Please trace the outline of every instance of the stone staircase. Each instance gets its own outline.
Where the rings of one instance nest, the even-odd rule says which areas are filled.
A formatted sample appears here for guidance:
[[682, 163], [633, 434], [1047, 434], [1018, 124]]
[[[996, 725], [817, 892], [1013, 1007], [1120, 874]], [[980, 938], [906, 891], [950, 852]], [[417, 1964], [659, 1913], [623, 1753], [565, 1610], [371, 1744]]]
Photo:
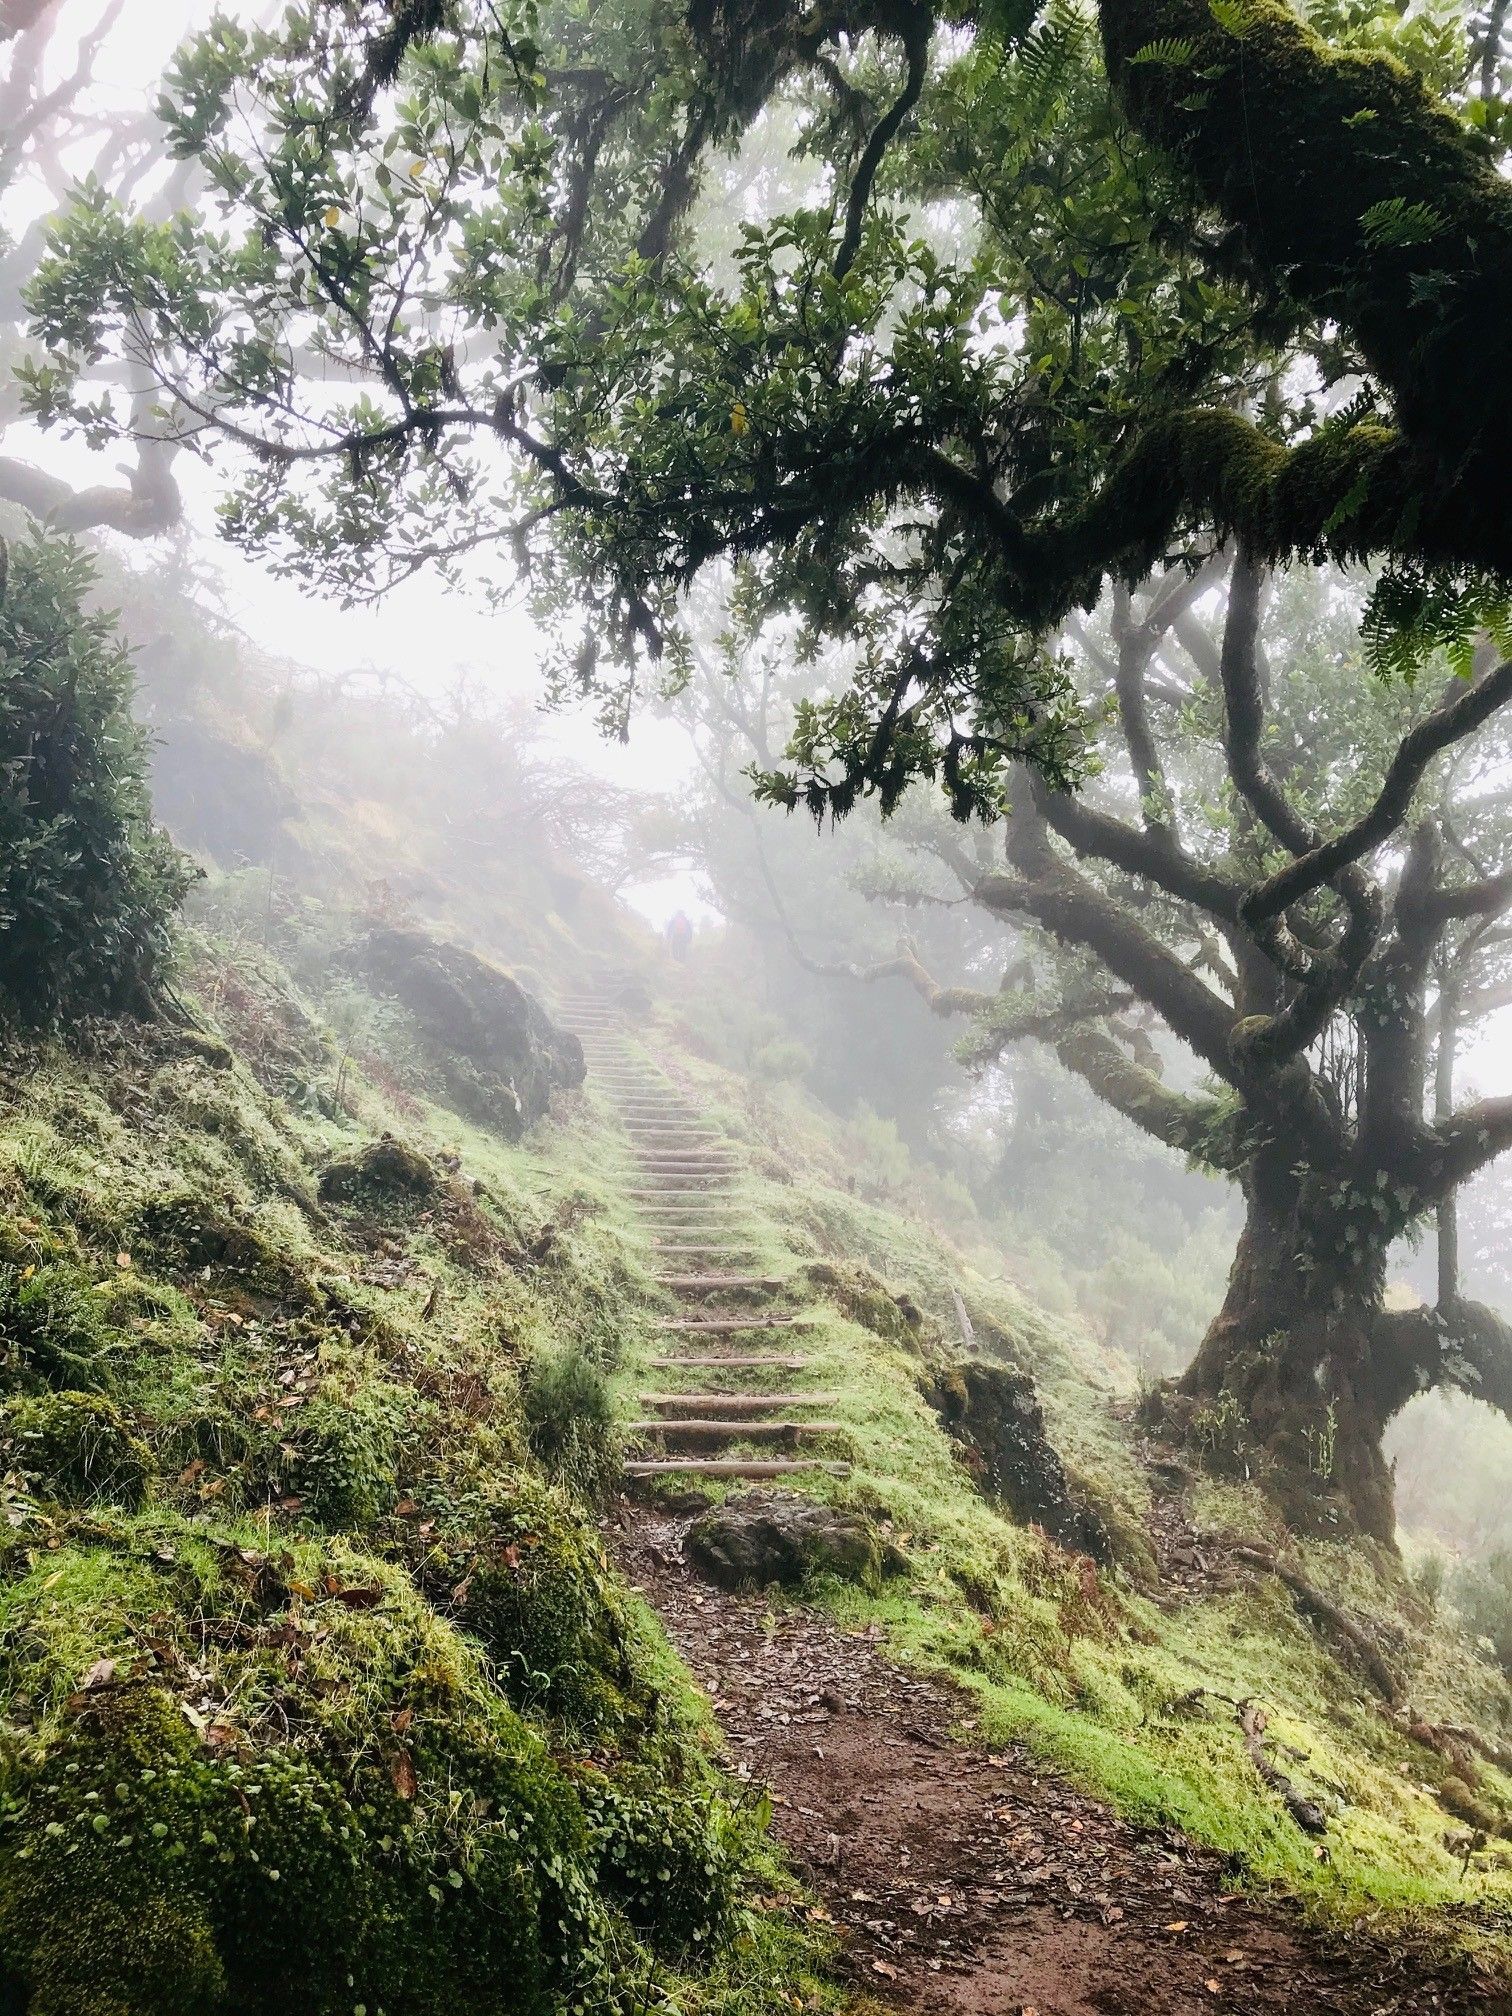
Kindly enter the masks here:
[[[636, 1180], [628, 1189], [672, 1309], [658, 1322], [660, 1348], [647, 1362], [657, 1371], [676, 1375], [665, 1390], [638, 1394], [640, 1417], [627, 1424], [633, 1447], [624, 1468], [630, 1476], [680, 1475], [764, 1479], [817, 1470], [846, 1475], [849, 1466], [806, 1451], [843, 1431], [839, 1422], [814, 1411], [835, 1406], [835, 1394], [806, 1390], [800, 1377], [811, 1369], [799, 1345], [807, 1315], [770, 1306], [786, 1287], [781, 1278], [752, 1271], [753, 1245], [742, 1234], [741, 1158], [738, 1148], [704, 1118], [666, 1075], [632, 1043], [610, 998], [595, 990], [564, 1000], [557, 1018], [583, 1042], [591, 1086], [608, 1094], [631, 1145]], [[762, 1339], [776, 1330], [786, 1334], [778, 1349], [762, 1349]], [[784, 1374], [782, 1391], [765, 1391], [760, 1382]]]

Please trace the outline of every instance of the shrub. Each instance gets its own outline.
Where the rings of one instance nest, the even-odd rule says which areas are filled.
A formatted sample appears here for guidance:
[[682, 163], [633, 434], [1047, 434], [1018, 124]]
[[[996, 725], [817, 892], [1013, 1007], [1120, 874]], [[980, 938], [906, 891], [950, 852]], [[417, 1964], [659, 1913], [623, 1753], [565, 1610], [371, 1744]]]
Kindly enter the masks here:
[[1467, 1562], [1455, 1570], [1447, 1585], [1450, 1598], [1471, 1635], [1488, 1642], [1500, 1666], [1512, 1679], [1512, 1550], [1498, 1548], [1479, 1561]]
[[142, 1502], [154, 1465], [145, 1444], [131, 1432], [118, 1409], [101, 1395], [60, 1391], [12, 1401], [4, 1413], [4, 1443], [7, 1460], [22, 1473], [35, 1477], [43, 1494], [68, 1503], [111, 1502], [136, 1508]]
[[132, 677], [129, 658], [108, 617], [85, 611], [84, 598], [93, 581], [92, 563], [77, 546], [36, 533], [0, 567], [0, 931], [0, 998], [16, 1019], [32, 1025], [50, 1025], [67, 1016], [142, 1008], [170, 948], [172, 920], [196, 872], [149, 816], [146, 737], [131, 718]]
[[580, 1348], [539, 1354], [532, 1360], [525, 1380], [523, 1402], [529, 1448], [550, 1475], [578, 1495], [592, 1500], [602, 1495], [612, 1480], [617, 1460], [613, 1429], [613, 1405], [603, 1373]]

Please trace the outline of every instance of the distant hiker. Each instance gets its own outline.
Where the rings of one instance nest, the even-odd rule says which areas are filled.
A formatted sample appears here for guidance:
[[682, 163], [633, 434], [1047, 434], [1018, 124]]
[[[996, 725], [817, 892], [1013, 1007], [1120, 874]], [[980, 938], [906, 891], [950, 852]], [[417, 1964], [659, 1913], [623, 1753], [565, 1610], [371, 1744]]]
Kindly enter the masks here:
[[693, 924], [681, 908], [671, 919], [666, 927], [665, 936], [672, 957], [680, 963], [686, 962], [693, 935]]

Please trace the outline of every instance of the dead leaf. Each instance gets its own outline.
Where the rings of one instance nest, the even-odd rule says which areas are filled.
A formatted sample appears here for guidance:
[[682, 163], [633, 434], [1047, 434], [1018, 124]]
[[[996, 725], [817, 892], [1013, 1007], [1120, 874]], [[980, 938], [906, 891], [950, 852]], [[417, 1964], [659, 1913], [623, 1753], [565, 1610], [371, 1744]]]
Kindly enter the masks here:
[[115, 1257], [115, 1263], [118, 1269], [125, 1270], [131, 1269], [133, 1265], [132, 1257], [128, 1252], [118, 1251]]
[[1189, 1929], [1190, 1921], [1172, 1921], [1166, 1925], [1165, 1929], [1169, 1932], [1175, 1934], [1183, 1933]]
[[898, 1977], [898, 1969], [890, 1963], [880, 1958], [872, 1961], [872, 1972], [895, 1981]]
[[391, 1719], [395, 1733], [402, 1735], [406, 1733], [414, 1720], [414, 1709], [410, 1707], [405, 1707], [394, 1714]]
[[384, 1593], [381, 1585], [363, 1585], [331, 1586], [335, 1578], [327, 1577], [326, 1593], [333, 1600], [352, 1610], [368, 1610], [374, 1608], [381, 1602]]
[[94, 1692], [109, 1686], [114, 1682], [118, 1666], [113, 1658], [101, 1657], [94, 1662], [84, 1675], [81, 1684], [82, 1690], [86, 1692]]
[[1222, 1983], [1216, 1978], [1209, 1977], [1205, 1982], [1206, 1991], [1215, 1996], [1222, 1992]]
[[394, 1788], [400, 1799], [413, 1802], [418, 1793], [418, 1779], [413, 1761], [408, 1751], [402, 1749], [394, 1753], [390, 1761], [390, 1773]]

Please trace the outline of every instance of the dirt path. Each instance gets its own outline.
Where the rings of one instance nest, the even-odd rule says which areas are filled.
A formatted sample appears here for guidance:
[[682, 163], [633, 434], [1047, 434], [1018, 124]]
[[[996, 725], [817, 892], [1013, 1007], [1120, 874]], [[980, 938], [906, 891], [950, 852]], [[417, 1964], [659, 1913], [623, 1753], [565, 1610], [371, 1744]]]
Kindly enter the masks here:
[[1244, 1896], [1221, 1860], [1169, 1834], [1138, 1831], [1034, 1765], [1022, 1752], [989, 1753], [946, 1734], [970, 1723], [966, 1697], [898, 1671], [869, 1636], [846, 1634], [823, 1614], [725, 1594], [701, 1581], [683, 1561], [679, 1521], [629, 1506], [612, 1536], [627, 1573], [655, 1606], [683, 1656], [713, 1699], [733, 1772], [771, 1791], [775, 1831], [837, 1927], [855, 1983], [898, 2008], [938, 2016], [1323, 2016], [1432, 2016], [1432, 2012], [1512, 2011], [1508, 1996], [1444, 1971], [1413, 1951], [1366, 1940], [1332, 1941], [1308, 1930], [1285, 1904]]

